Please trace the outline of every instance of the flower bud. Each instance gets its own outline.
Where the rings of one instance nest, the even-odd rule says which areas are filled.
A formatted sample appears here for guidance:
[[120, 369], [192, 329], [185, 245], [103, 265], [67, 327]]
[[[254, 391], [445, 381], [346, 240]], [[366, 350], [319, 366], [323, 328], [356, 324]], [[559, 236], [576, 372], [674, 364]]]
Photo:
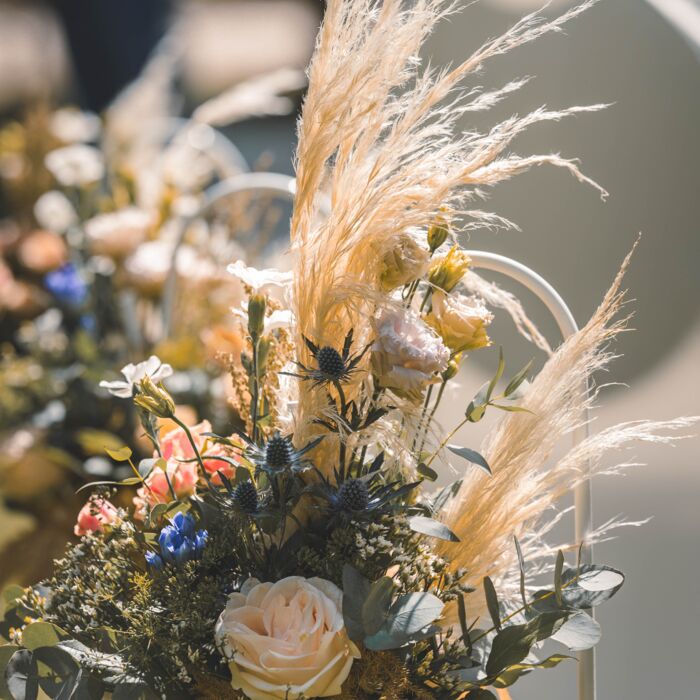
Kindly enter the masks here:
[[464, 276], [471, 261], [468, 255], [458, 246], [454, 246], [446, 255], [435, 259], [430, 268], [428, 279], [433, 286], [449, 292], [459, 283]]
[[251, 337], [255, 339], [259, 338], [262, 334], [264, 330], [264, 326], [266, 307], [266, 299], [265, 295], [259, 294], [255, 294], [250, 297], [248, 305], [248, 330]]
[[447, 369], [441, 375], [444, 381], [448, 381], [454, 377], [458, 373], [462, 358], [462, 354], [458, 353], [449, 361]]
[[443, 217], [439, 216], [428, 229], [427, 238], [431, 254], [435, 252], [447, 239], [449, 234], [449, 228], [447, 222]]
[[161, 386], [155, 384], [149, 376], [145, 376], [138, 384], [138, 392], [134, 399], [135, 404], [144, 410], [160, 418], [173, 418], [175, 411], [174, 401], [166, 390]]

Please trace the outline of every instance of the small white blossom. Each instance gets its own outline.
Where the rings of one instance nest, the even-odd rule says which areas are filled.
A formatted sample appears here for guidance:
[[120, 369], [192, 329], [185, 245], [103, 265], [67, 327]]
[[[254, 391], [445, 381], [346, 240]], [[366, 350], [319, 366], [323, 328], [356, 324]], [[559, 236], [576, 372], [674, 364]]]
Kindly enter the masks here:
[[62, 186], [69, 187], [79, 187], [88, 185], [98, 181], [103, 177], [105, 170], [103, 157], [100, 151], [96, 148], [82, 144], [74, 144], [49, 152], [45, 159], [45, 166]]
[[78, 216], [73, 206], [67, 197], [62, 192], [55, 190], [51, 190], [41, 195], [36, 202], [33, 209], [35, 218], [40, 226], [46, 229], [60, 233], [64, 232], [78, 221]]
[[50, 122], [50, 130], [55, 137], [67, 144], [92, 142], [97, 140], [101, 131], [101, 121], [98, 115], [91, 112], [70, 108], [56, 110], [52, 116]]
[[132, 398], [134, 386], [148, 375], [155, 383], [173, 374], [173, 369], [169, 364], [163, 363], [157, 356], [153, 355], [145, 361], [135, 365], [131, 363], [122, 368], [121, 372], [125, 378], [125, 381], [100, 381], [100, 387], [107, 389], [113, 396], [121, 398]]
[[271, 285], [281, 287], [285, 287], [291, 284], [293, 277], [293, 272], [285, 272], [272, 268], [260, 270], [255, 268], [246, 266], [242, 259], [232, 264], [228, 265], [227, 271], [236, 277], [244, 284], [250, 287], [256, 292], [266, 286]]

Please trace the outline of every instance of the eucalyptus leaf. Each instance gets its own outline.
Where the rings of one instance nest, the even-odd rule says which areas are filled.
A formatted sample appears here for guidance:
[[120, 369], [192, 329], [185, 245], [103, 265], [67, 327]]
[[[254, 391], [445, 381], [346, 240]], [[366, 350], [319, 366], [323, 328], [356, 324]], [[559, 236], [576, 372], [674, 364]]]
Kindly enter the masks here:
[[488, 610], [494, 626], [497, 630], [501, 630], [500, 612], [500, 608], [497, 593], [494, 585], [490, 577], [486, 576], [483, 581], [484, 592]]
[[365, 634], [370, 636], [378, 632], [385, 622], [392, 600], [394, 589], [394, 583], [390, 577], [385, 576], [372, 584], [366, 599], [362, 607], [362, 622]]
[[501, 346], [499, 349], [499, 361], [496, 373], [489, 383], [488, 386], [486, 398], [489, 402], [494, 391], [496, 386], [502, 377], [505, 369], [505, 364], [503, 352], [503, 348]]
[[512, 665], [504, 669], [493, 682], [493, 685], [498, 688], [504, 688], [513, 685], [519, 678], [535, 669], [550, 669], [555, 667], [564, 661], [573, 658], [565, 655], [553, 655], [537, 663], [521, 663]]
[[564, 586], [562, 593], [564, 604], [571, 608], [578, 609], [586, 609], [596, 607], [612, 597], [619, 591], [624, 582], [624, 575], [620, 572], [609, 567], [587, 564], [575, 569], [568, 569], [562, 573], [562, 579]]
[[5, 671], [11, 658], [20, 648], [19, 646], [12, 644], [4, 644], [0, 646], [0, 698], [10, 698], [10, 692], [6, 682]]
[[132, 450], [127, 446], [123, 446], [122, 448], [116, 449], [105, 448], [105, 452], [114, 460], [118, 462], [122, 462], [127, 461], [131, 458], [132, 454]]
[[41, 647], [52, 647], [60, 641], [62, 636], [66, 636], [64, 632], [54, 625], [41, 621], [30, 623], [25, 629], [22, 634], [22, 643], [24, 647], [32, 651]]
[[435, 515], [441, 512], [449, 502], [457, 496], [461, 488], [463, 481], [460, 479], [449, 484], [438, 491], [430, 500], [429, 505], [431, 512]]
[[491, 475], [492, 473], [490, 466], [484, 457], [476, 451], [469, 448], [448, 444], [446, 448], [453, 453], [469, 462], [481, 467], [487, 474]]
[[512, 378], [505, 389], [504, 394], [507, 397], [511, 396], [520, 386], [526, 379], [527, 375], [532, 367], [533, 362], [532, 360]]
[[565, 562], [563, 553], [560, 549], [557, 554], [557, 558], [556, 560], [554, 574], [555, 596], [558, 604], [561, 606], [563, 601], [562, 592], [562, 576], [564, 564]]
[[25, 649], [21, 649], [14, 653], [7, 665], [6, 674], [6, 684], [11, 696], [15, 700], [36, 700], [39, 690], [37, 665], [32, 652]]
[[562, 626], [551, 638], [565, 645], [572, 651], [580, 651], [589, 649], [593, 647], [600, 641], [601, 635], [601, 630], [600, 626], [591, 616], [584, 612], [580, 612], [568, 618]]
[[417, 466], [417, 473], [421, 476], [427, 480], [432, 482], [437, 480], [438, 476], [437, 472], [426, 464], [422, 462]]
[[459, 537], [450, 530], [447, 526], [440, 522], [431, 518], [424, 516], [413, 516], [408, 519], [408, 523], [411, 530], [418, 533], [444, 540], [454, 542], [460, 542]]
[[350, 564], [345, 564], [342, 572], [343, 586], [343, 597], [342, 606], [344, 621], [349, 636], [353, 641], [360, 642], [366, 637], [363, 623], [363, 610], [364, 602], [367, 598], [372, 584], [354, 568]]

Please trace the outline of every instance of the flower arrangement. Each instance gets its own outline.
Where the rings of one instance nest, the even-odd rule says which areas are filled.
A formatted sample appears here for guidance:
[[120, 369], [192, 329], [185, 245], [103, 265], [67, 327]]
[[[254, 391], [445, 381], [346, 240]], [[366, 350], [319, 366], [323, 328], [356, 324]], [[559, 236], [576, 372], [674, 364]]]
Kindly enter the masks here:
[[[589, 183], [574, 162], [555, 156], [503, 155], [515, 136], [529, 125], [582, 110], [544, 111], [506, 121], [487, 132], [450, 137], [456, 118], [469, 110], [486, 109], [521, 85], [454, 97], [461, 80], [491, 57], [559, 28], [593, 3], [588, 2], [551, 21], [532, 14], [450, 71], [421, 73], [415, 56], [428, 32], [451, 7], [440, 0], [398, 1], [332, 0], [320, 32], [299, 132], [296, 199], [291, 224], [292, 274], [251, 268], [240, 260], [228, 267], [246, 292], [234, 315], [246, 344], [233, 371], [232, 405], [237, 418], [229, 431], [215, 432], [206, 421], [193, 426], [179, 416], [157, 360], [123, 368], [124, 379], [104, 387], [136, 410], [153, 455], [137, 461], [127, 445], [107, 453], [133, 473], [123, 481], [97, 483], [75, 526], [79, 539], [54, 565], [53, 574], [39, 586], [6, 589], [1, 652], [7, 696], [35, 698], [39, 687], [51, 697], [302, 699], [333, 696], [355, 700], [487, 699], [537, 668], [550, 668], [568, 659], [570, 652], [540, 656], [543, 641], [555, 640], [571, 651], [587, 650], [600, 639], [600, 628], [588, 612], [616, 594], [625, 579], [619, 571], [575, 556], [617, 524], [609, 523], [584, 541], [552, 548], [544, 539], [561, 514], [547, 515], [561, 494], [598, 472], [620, 470], [601, 463], [604, 455], [638, 440], [665, 442], [692, 420], [625, 424], [600, 432], [559, 457], [554, 447], [577, 426], [596, 395], [580, 390], [612, 358], [604, 347], [625, 325], [616, 319], [622, 302], [621, 273], [588, 324], [553, 353], [536, 377], [527, 366], [506, 379], [502, 352], [494, 375], [473, 398], [452, 390], [469, 353], [489, 348], [490, 303], [506, 306], [529, 337], [543, 344], [513, 299], [478, 278], [456, 236], [461, 216], [472, 226], [510, 225], [501, 218], [467, 206], [481, 190], [537, 164], [557, 164]], [[478, 451], [455, 442], [458, 431], [498, 411], [503, 413]], [[451, 460], [461, 465], [455, 482], [435, 490], [436, 465]], [[111, 505], [115, 489], [135, 489], [132, 509]], [[449, 427], [442, 428], [436, 411], [450, 395]], [[319, 202], [328, 195], [332, 204], [327, 217], [319, 216]]]

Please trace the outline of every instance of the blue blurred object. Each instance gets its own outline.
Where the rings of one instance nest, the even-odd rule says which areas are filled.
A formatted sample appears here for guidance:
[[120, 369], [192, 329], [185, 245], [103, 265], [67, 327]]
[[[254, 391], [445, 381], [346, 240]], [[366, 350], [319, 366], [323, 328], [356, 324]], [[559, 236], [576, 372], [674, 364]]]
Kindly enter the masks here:
[[67, 263], [61, 267], [48, 273], [44, 278], [44, 283], [47, 290], [60, 302], [66, 305], [74, 307], [79, 307], [83, 305], [87, 299], [88, 293], [87, 286], [77, 269], [72, 263]]
[[50, 0], [63, 22], [85, 107], [98, 112], [104, 109], [120, 91], [139, 76], [151, 53], [165, 33], [171, 5], [170, 0]]
[[159, 558], [157, 554], [146, 555], [147, 561], [153, 568], [158, 569], [159, 563], [156, 558], [160, 559], [160, 564], [170, 564], [180, 566], [188, 561], [200, 558], [207, 541], [208, 534], [206, 530], [195, 530], [195, 521], [191, 515], [180, 512], [175, 515], [170, 524], [163, 528], [158, 538], [161, 554]]

